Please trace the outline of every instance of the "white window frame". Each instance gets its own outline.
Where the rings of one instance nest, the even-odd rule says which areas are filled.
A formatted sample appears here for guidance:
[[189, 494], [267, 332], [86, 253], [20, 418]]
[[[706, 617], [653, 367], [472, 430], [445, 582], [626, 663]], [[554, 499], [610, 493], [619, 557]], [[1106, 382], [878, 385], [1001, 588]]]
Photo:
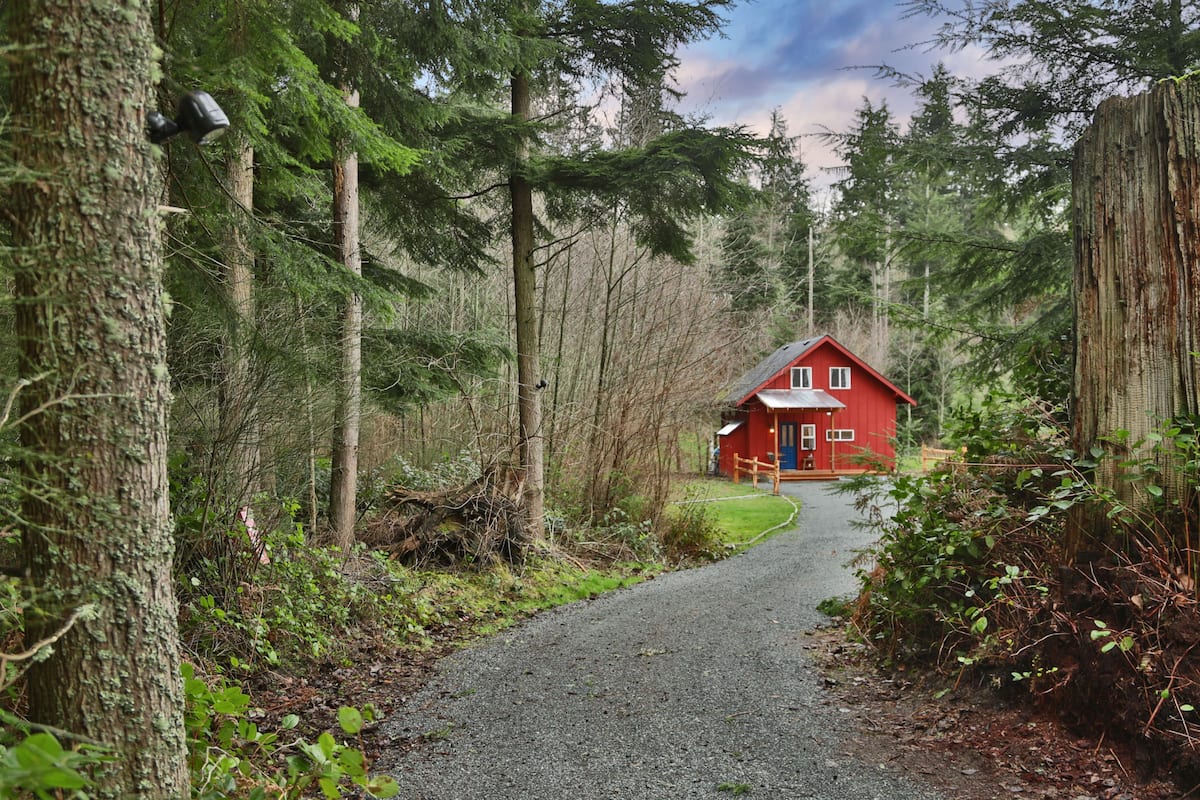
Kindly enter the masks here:
[[816, 424], [806, 424], [802, 423], [800, 426], [800, 431], [798, 439], [799, 449], [803, 451], [815, 451], [816, 447]]
[[[790, 373], [792, 389], [812, 389], [812, 367], [792, 367]], [[799, 375], [800, 380], [796, 381]]]
[[855, 429], [827, 429], [825, 432], [825, 440], [828, 442], [832, 441], [843, 442], [851, 442], [855, 441]]
[[848, 365], [847, 366], [831, 367], [829, 371], [829, 386], [831, 390], [849, 390], [851, 387], [851, 369]]

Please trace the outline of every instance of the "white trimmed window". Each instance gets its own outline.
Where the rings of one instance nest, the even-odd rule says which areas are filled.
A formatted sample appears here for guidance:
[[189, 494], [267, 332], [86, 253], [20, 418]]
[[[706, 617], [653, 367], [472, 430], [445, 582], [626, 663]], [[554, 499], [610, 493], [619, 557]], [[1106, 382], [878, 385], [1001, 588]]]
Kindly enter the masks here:
[[825, 432], [826, 441], [851, 442], [855, 440], [855, 429], [830, 429]]
[[815, 424], [800, 424], [800, 449], [803, 450], [811, 451], [816, 449], [816, 428]]
[[793, 367], [791, 370], [791, 389], [812, 389], [812, 367]]
[[830, 367], [829, 389], [851, 389], [851, 372], [850, 367]]

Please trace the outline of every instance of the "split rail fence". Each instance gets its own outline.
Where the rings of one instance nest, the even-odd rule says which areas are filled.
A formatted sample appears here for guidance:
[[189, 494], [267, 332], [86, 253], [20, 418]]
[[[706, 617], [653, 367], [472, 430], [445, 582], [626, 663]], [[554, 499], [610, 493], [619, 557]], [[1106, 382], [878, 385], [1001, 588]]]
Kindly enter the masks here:
[[738, 484], [740, 475], [745, 474], [751, 476], [753, 485], [757, 487], [760, 471], [772, 480], [774, 494], [778, 495], [780, 491], [780, 468], [778, 463], [760, 461], [756, 458], [742, 458], [735, 452], [733, 459], [734, 464], [733, 471], [733, 483]]

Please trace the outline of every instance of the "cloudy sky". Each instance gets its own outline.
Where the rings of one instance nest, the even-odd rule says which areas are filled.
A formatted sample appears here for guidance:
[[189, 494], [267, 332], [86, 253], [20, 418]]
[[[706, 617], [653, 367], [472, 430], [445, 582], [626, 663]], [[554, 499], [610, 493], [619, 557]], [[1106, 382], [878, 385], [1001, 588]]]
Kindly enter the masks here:
[[886, 63], [910, 74], [929, 75], [932, 66], [942, 60], [953, 74], [981, 75], [990, 67], [977, 50], [954, 53], [929, 50], [927, 46], [908, 47], [928, 40], [941, 22], [927, 17], [905, 17], [905, 7], [891, 0], [743, 0], [727, 13], [726, 37], [695, 44], [679, 54], [682, 62], [676, 78], [687, 95], [682, 110], [707, 116], [711, 124], [744, 124], [760, 135], [768, 132], [771, 109], [780, 108], [791, 135], [802, 135], [802, 157], [818, 184], [830, 181], [822, 169], [838, 165], [838, 159], [816, 135], [823, 130], [846, 131], [865, 96], [876, 104], [886, 99], [894, 118], [904, 126], [915, 105], [908, 89], [898, 89], [888, 81], [876, 78], [872, 67]]

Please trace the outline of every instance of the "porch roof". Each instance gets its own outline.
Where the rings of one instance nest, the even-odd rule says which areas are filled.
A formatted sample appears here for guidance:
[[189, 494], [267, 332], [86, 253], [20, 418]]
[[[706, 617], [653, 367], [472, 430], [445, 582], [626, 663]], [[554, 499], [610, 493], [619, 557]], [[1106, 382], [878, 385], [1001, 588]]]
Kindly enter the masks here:
[[755, 395], [764, 405], [768, 410], [833, 410], [845, 408], [845, 404], [841, 402], [825, 391], [820, 389], [792, 389], [788, 390], [762, 390]]

